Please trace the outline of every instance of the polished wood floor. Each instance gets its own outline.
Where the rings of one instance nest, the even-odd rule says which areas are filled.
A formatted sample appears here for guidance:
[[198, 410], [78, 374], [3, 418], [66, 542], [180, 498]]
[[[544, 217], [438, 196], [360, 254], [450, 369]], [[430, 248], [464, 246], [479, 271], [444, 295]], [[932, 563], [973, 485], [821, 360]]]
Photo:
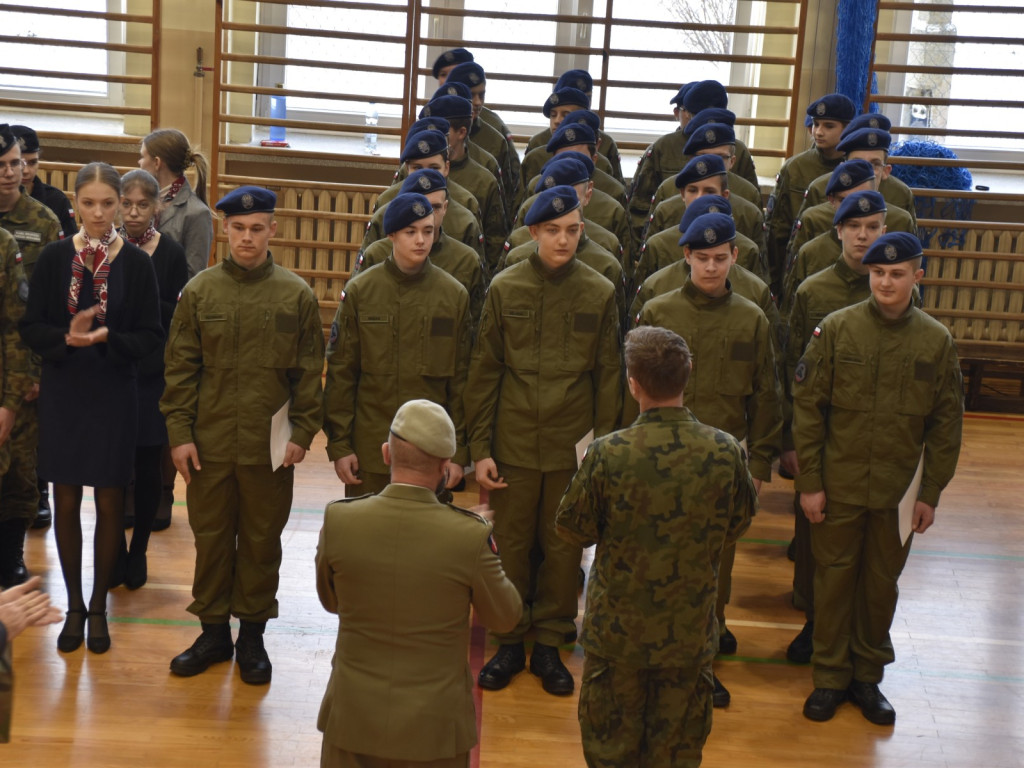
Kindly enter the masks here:
[[[820, 725], [803, 719], [800, 708], [811, 687], [808, 668], [785, 663], [783, 650], [802, 625], [802, 616], [790, 606], [791, 565], [783, 552], [792, 530], [791, 483], [778, 480], [762, 492], [762, 510], [738, 550], [730, 626], [739, 638], [739, 655], [716, 663], [718, 674], [732, 692], [732, 706], [717, 712], [704, 760], [705, 766], [962, 767], [1010, 768], [1024, 765], [1024, 601], [1024, 417], [969, 415], [965, 427], [965, 443], [957, 476], [943, 497], [934, 529], [917, 539], [901, 583], [901, 598], [892, 632], [897, 655], [882, 687], [899, 713], [895, 728], [873, 727], [851, 705], [844, 705], [834, 720]], [[241, 684], [233, 664], [222, 664], [197, 677], [183, 680], [168, 674], [168, 660], [190, 644], [198, 629], [185, 609], [190, 600], [193, 548], [182, 501], [176, 505], [174, 525], [151, 540], [150, 583], [138, 591], [113, 590], [109, 602], [113, 648], [100, 657], [83, 650], [64, 656], [55, 649], [58, 626], [28, 631], [15, 646], [16, 688], [12, 743], [0, 746], [0, 765], [20, 768], [70, 766], [265, 767], [318, 765], [320, 742], [315, 716], [329, 672], [336, 625], [316, 600], [312, 562], [324, 503], [342, 492], [325, 457], [321, 440], [298, 470], [295, 507], [285, 533], [279, 619], [268, 628], [267, 643], [274, 665], [274, 683], [260, 689]], [[474, 764], [485, 768], [583, 766], [574, 699], [556, 699], [543, 693], [537, 679], [524, 672], [504, 691], [478, 695], [482, 741]], [[32, 531], [27, 546], [27, 564], [44, 577], [58, 604], [65, 604], [52, 531]], [[480, 631], [469, 654], [476, 667], [492, 653]], [[567, 659], [578, 680], [583, 658], [578, 648]], [[461, 501], [473, 503], [476, 493], [468, 492]]]

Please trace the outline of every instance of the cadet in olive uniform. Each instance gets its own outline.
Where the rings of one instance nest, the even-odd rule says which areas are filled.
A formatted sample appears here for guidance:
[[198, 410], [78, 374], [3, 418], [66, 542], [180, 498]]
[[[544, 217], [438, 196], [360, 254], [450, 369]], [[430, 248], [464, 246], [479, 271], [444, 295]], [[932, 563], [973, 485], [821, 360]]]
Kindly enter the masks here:
[[11, 125], [11, 131], [17, 140], [21, 150], [24, 165], [22, 183], [31, 197], [47, 206], [57, 217], [63, 232], [70, 235], [78, 230], [74, 210], [65, 193], [58, 188], [44, 182], [38, 175], [41, 151], [37, 133], [26, 125]]
[[437, 768], [467, 768], [470, 748], [478, 741], [468, 659], [471, 606], [477, 620], [500, 632], [514, 627], [523, 610], [519, 594], [503, 572], [489, 524], [475, 513], [438, 502], [434, 489], [445, 483], [456, 448], [456, 428], [442, 406], [427, 400], [412, 400], [401, 405], [385, 433], [386, 442], [380, 450], [394, 480], [379, 494], [327, 504], [316, 555], [316, 590], [325, 610], [340, 615], [331, 675], [318, 716], [318, 729], [324, 733], [320, 767], [427, 765]]
[[[800, 472], [794, 483], [811, 526], [811, 544], [817, 565], [814, 585], [815, 617], [812, 668], [814, 690], [803, 706], [806, 718], [828, 720], [848, 695], [871, 723], [892, 725], [896, 713], [879, 689], [885, 666], [895, 659], [889, 632], [897, 602], [897, 582], [912, 544], [912, 533], [901, 542], [898, 506], [905, 495], [912, 504], [911, 531], [922, 534], [932, 525], [941, 493], [954, 474], [961, 445], [963, 406], [962, 381], [955, 345], [947, 329], [911, 304], [914, 289], [923, 272], [920, 240], [906, 233], [889, 233], [879, 238], [862, 259], [870, 267], [870, 299], [830, 314], [816, 328], [794, 375], [794, 439]], [[913, 483], [917, 466], [922, 467], [919, 487]]]
[[[898, 207], [910, 214], [916, 228], [916, 207], [913, 192], [903, 181], [892, 175], [892, 166], [888, 162], [888, 151], [892, 141], [889, 132], [892, 123], [884, 115], [869, 113], [856, 116], [847, 126], [841, 136], [841, 141], [837, 148], [845, 153], [845, 159], [862, 159], [871, 163], [879, 180], [878, 189], [889, 205]], [[824, 202], [827, 177], [821, 176], [812, 183], [805, 194], [804, 209]]]
[[[21, 264], [22, 258], [16, 241], [6, 230], [0, 229], [0, 372], [2, 379], [0, 386], [0, 476], [6, 476], [11, 462], [12, 434], [18, 420], [25, 418], [21, 414], [24, 399], [38, 378], [28, 350], [21, 341], [18, 331], [18, 323], [24, 314], [28, 292], [28, 283]], [[0, 588], [5, 589], [24, 583], [29, 577], [24, 561], [24, 544], [25, 534], [35, 515], [35, 508], [3, 503], [7, 477], [0, 481]], [[34, 412], [28, 416], [34, 419]]]
[[594, 441], [559, 505], [556, 519], [559, 535], [581, 546], [597, 545], [591, 570], [581, 637], [586, 656], [578, 711], [587, 766], [610, 768], [637, 766], [675, 768], [699, 766], [712, 719], [712, 663], [715, 653], [715, 599], [722, 549], [748, 529], [758, 501], [740, 444], [727, 433], [700, 423], [684, 405], [683, 391], [690, 373], [690, 356], [684, 339], [667, 329], [642, 327], [629, 331], [624, 348], [629, 389], [642, 412], [632, 425]]
[[546, 100], [542, 108], [543, 115], [549, 119], [550, 127], [532, 136], [528, 145], [521, 170], [522, 183], [528, 191], [530, 182], [540, 173], [540, 169], [551, 159], [551, 153], [546, 147], [560, 126], [566, 122], [576, 122], [581, 120], [590, 126], [595, 133], [595, 165], [624, 188], [622, 181], [613, 174], [613, 168], [608, 158], [600, 153], [601, 136], [605, 136], [600, 130], [600, 118], [589, 109], [590, 97], [588, 93], [569, 85], [557, 86]]
[[[171, 660], [171, 671], [186, 677], [204, 672], [211, 664], [236, 658], [243, 683], [268, 684], [273, 670], [262, 640], [267, 620], [278, 616], [276, 596], [281, 558], [281, 534], [290, 514], [295, 464], [301, 462], [314, 436], [322, 427], [323, 336], [317, 301], [306, 282], [274, 262], [267, 245], [276, 231], [274, 193], [258, 187], [240, 187], [218, 201], [230, 252], [228, 259], [195, 275], [184, 288], [172, 321], [165, 357], [165, 390], [161, 400], [174, 464], [186, 482], [189, 522], [195, 536], [196, 556], [192, 604], [187, 609], [202, 621], [202, 634], [188, 650]], [[292, 430], [277, 469], [271, 463], [271, 419], [284, 408]], [[228, 622], [232, 615], [240, 619], [238, 639], [233, 647]]]
[[[21, 149], [12, 132], [0, 125], [0, 226], [16, 239], [26, 279], [30, 280], [42, 250], [45, 246], [62, 238], [64, 234], [56, 215], [44, 204], [32, 198], [22, 186], [24, 166], [21, 160]], [[18, 410], [18, 418], [10, 438], [10, 460], [2, 481], [3, 492], [0, 496], [0, 513], [15, 518], [28, 519], [33, 527], [44, 528], [51, 523], [52, 517], [46, 495], [47, 484], [36, 476], [38, 436], [38, 419], [37, 408], [38, 386], [33, 386]], [[33, 376], [37, 383], [39, 377], [38, 360], [34, 355]]]
[[[787, 318], [788, 334], [784, 359], [780, 363], [780, 377], [786, 397], [784, 404], [783, 453], [779, 462], [795, 477], [798, 470], [792, 435], [792, 383], [798, 362], [811, 338], [813, 329], [831, 312], [867, 299], [870, 294], [867, 266], [861, 263], [868, 248], [885, 232], [884, 220], [886, 204], [879, 192], [864, 191], [848, 195], [835, 215], [834, 225], [841, 247], [841, 256], [833, 265], [812, 275], [795, 291]], [[813, 583], [815, 566], [810, 544], [810, 524], [800, 506], [799, 493], [794, 498], [795, 513], [793, 600], [795, 606], [805, 611], [806, 625], [787, 648], [787, 659], [797, 663], [808, 663], [811, 657], [814, 620]]]
[[[695, 218], [681, 239], [692, 270], [681, 288], [646, 301], [636, 323], [667, 328], [686, 338], [694, 356], [695, 372], [686, 389], [686, 400], [700, 422], [725, 430], [746, 445], [756, 490], [771, 479], [771, 465], [779, 452], [781, 435], [781, 395], [776, 377], [774, 347], [768, 319], [756, 305], [733, 292], [727, 276], [736, 259], [734, 223], [728, 214], [710, 213]], [[730, 600], [732, 566], [735, 556], [735, 545], [728, 546], [723, 554], [716, 611], [719, 623], [719, 651], [734, 654], [738, 643], [725, 624], [725, 606]], [[715, 706], [726, 706], [730, 700], [728, 692], [716, 677]], [[636, 413], [637, 401], [627, 397], [624, 410], [624, 421]]]
[[790, 238], [792, 227], [803, 201], [804, 194], [812, 182], [821, 175], [830, 173], [842, 160], [842, 154], [836, 149], [844, 128], [855, 116], [857, 108], [849, 98], [840, 94], [829, 94], [813, 102], [805, 111], [813, 120], [812, 134], [814, 146], [786, 160], [776, 178], [776, 186], [768, 205], [767, 232], [767, 255], [771, 271], [773, 292], [779, 293], [782, 285], [786, 248]]
[[[416, 192], [425, 196], [433, 207], [434, 225], [433, 243], [429, 254], [430, 262], [456, 279], [466, 290], [469, 296], [469, 319], [471, 327], [474, 331], [480, 315], [486, 283], [483, 261], [474, 250], [448, 236], [442, 224], [447, 221], [450, 204], [447, 192], [446, 179], [440, 172], [429, 169], [413, 172], [402, 184], [402, 193]], [[392, 254], [393, 246], [392, 240], [385, 236], [369, 245], [358, 257], [352, 276], [386, 260]], [[383, 228], [383, 214], [380, 218]]]
[[523, 174], [526, 190], [533, 189], [544, 166], [554, 155], [564, 151], [576, 151], [587, 155], [594, 167], [592, 175], [595, 187], [611, 197], [621, 206], [625, 206], [625, 187], [608, 172], [609, 166], [606, 159], [596, 151], [598, 120], [596, 114], [588, 110], [576, 110], [564, 118], [542, 151], [535, 150], [524, 159]]
[[[619, 334], [613, 284], [574, 257], [582, 226], [579, 201], [573, 187], [557, 186], [542, 192], [525, 220], [537, 242], [537, 253], [496, 275], [489, 289], [471, 362], [465, 397], [471, 457], [476, 463], [476, 479], [489, 494], [504, 568], [524, 600], [524, 616], [514, 631], [495, 635], [502, 646], [479, 673], [480, 686], [500, 690], [525, 666], [524, 635], [533, 626], [537, 637], [529, 667], [550, 694], [570, 695], [574, 681], [559, 658], [557, 646], [575, 639], [580, 548], [558, 539], [553, 525], [557, 504], [576, 467], [575, 445], [591, 431], [600, 436], [615, 428], [621, 401]], [[537, 548], [543, 562], [530, 555]]]
[[379, 492], [388, 484], [388, 473], [378, 449], [387, 436], [388, 426], [401, 404], [412, 399], [428, 399], [447, 408], [457, 428], [459, 448], [452, 466], [449, 488], [462, 481], [462, 467], [468, 464], [462, 399], [472, 335], [468, 293], [457, 280], [429, 260], [436, 225], [430, 200], [419, 193], [403, 193], [390, 202], [383, 222], [394, 252], [383, 262], [360, 273], [345, 286], [332, 328], [328, 352], [325, 394], [325, 431], [328, 438], [327, 451], [348, 497]]

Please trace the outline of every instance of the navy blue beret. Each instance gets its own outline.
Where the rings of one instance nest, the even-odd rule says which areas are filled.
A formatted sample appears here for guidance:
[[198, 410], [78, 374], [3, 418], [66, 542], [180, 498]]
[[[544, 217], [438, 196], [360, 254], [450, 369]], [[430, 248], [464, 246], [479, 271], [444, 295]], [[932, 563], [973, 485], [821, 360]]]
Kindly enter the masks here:
[[420, 112], [420, 118], [436, 116], [448, 119], [471, 118], [473, 109], [471, 100], [458, 96], [443, 95], [436, 98], [427, 103]]
[[888, 131], [877, 128], [864, 127], [844, 134], [835, 150], [844, 153], [861, 150], [888, 150], [891, 144], [891, 135]]
[[847, 196], [840, 205], [833, 218], [833, 225], [838, 225], [842, 222], [854, 218], [862, 218], [880, 213], [884, 214], [887, 209], [885, 200], [881, 194], [875, 191], [861, 191]]
[[388, 203], [383, 216], [383, 230], [385, 234], [392, 234], [423, 218], [432, 214], [433, 208], [430, 202], [424, 195], [414, 192], [406, 192], [398, 195]]
[[20, 146], [23, 153], [33, 153], [41, 151], [37, 133], [28, 126], [20, 125], [11, 125], [10, 129]]
[[689, 89], [696, 85], [698, 81], [692, 81], [682, 85], [679, 89], [674, 97], [670, 101], [670, 103], [680, 107], [682, 107], [684, 102], [685, 96]]
[[274, 213], [277, 197], [274, 192], [265, 188], [253, 186], [242, 186], [228, 193], [215, 204], [215, 208], [223, 213], [226, 217], [256, 213]]
[[692, 249], [703, 249], [734, 241], [736, 234], [735, 224], [731, 216], [723, 213], [706, 213], [693, 219], [679, 243]]
[[551, 163], [567, 158], [572, 158], [583, 163], [587, 170], [588, 178], [592, 178], [595, 170], [595, 165], [591, 157], [584, 153], [574, 150], [568, 150], [559, 154], [547, 161], [541, 172], [543, 175], [547, 170], [547, 166]]
[[458, 96], [470, 100], [472, 99], [472, 94], [468, 86], [461, 82], [447, 81], [437, 89], [431, 97], [430, 102], [442, 96]]
[[552, 92], [543, 105], [542, 110], [544, 116], [549, 118], [552, 109], [557, 106], [573, 105], [581, 107], [585, 109], [590, 107], [590, 98], [583, 91], [570, 87], [563, 87]]
[[434, 169], [420, 169], [410, 174], [403, 182], [400, 188], [400, 193], [416, 192], [420, 194], [425, 195], [434, 191], [447, 189], [447, 181], [445, 176], [441, 172]]
[[572, 112], [563, 119], [563, 123], [582, 123], [587, 125], [595, 131], [595, 136], [600, 127], [600, 118], [596, 113], [588, 109], [580, 109]]
[[400, 159], [401, 163], [416, 159], [421, 159], [438, 155], [447, 150], [448, 146], [446, 134], [436, 130], [425, 130], [408, 136]]
[[435, 61], [432, 68], [432, 73], [434, 78], [438, 78], [439, 73], [442, 68], [466, 62], [472, 62], [474, 59], [473, 54], [465, 48], [460, 47], [443, 52]]
[[729, 110], [724, 108], [709, 108], [700, 111], [692, 117], [683, 129], [683, 134], [690, 137], [697, 128], [709, 123], [719, 123], [731, 126], [735, 126], [736, 114]]
[[901, 232], [894, 232], [882, 235], [870, 246], [862, 259], [862, 264], [894, 264], [911, 260], [923, 256], [921, 243], [917, 236], [909, 233]]
[[724, 159], [717, 155], [710, 154], [693, 157], [675, 177], [675, 186], [680, 189], [693, 182], [713, 176], [726, 174]]
[[468, 61], [459, 64], [449, 72], [446, 82], [451, 81], [464, 83], [471, 88], [477, 86], [486, 81], [486, 76], [482, 67], [478, 64], [472, 61]]
[[589, 94], [593, 88], [593, 81], [592, 77], [588, 71], [581, 69], [573, 69], [567, 71], [561, 75], [556, 83], [554, 90], [557, 91], [564, 87], [571, 87]]
[[685, 234], [693, 220], [700, 216], [710, 213], [720, 213], [732, 216], [731, 205], [726, 198], [719, 195], [704, 195], [695, 199], [686, 206], [678, 228], [681, 233]]
[[431, 116], [419, 119], [410, 126], [408, 136], [426, 130], [430, 130], [439, 131], [447, 135], [451, 127], [449, 121], [442, 117]]
[[566, 185], [560, 185], [545, 190], [539, 194], [527, 213], [524, 220], [525, 225], [530, 226], [558, 218], [580, 207], [580, 201], [574, 188]]
[[695, 155], [700, 151], [726, 145], [735, 145], [736, 141], [734, 129], [725, 123], [706, 123], [692, 133], [683, 150], [685, 155]]
[[828, 196], [851, 189], [875, 178], [874, 168], [866, 160], [854, 159], [839, 164], [832, 172], [824, 192]]
[[547, 151], [553, 153], [565, 147], [588, 144], [596, 144], [596, 134], [586, 123], [563, 123], [553, 134], [546, 147]]
[[844, 137], [854, 131], [864, 128], [874, 128], [889, 131], [891, 128], [891, 120], [883, 114], [879, 113], [863, 113], [853, 118], [844, 129], [842, 133]]
[[705, 80], [696, 83], [684, 94], [683, 105], [687, 112], [694, 114], [711, 107], [726, 108], [728, 104], [728, 96], [726, 90], [722, 84], [715, 80]]
[[805, 113], [815, 119], [825, 119], [848, 123], [856, 116], [857, 109], [852, 100], [841, 94], [834, 93], [826, 95], [811, 103]]
[[[561, 185], [574, 185], [590, 181], [591, 175], [584, 163], [573, 157], [565, 157], [566, 153], [558, 155], [546, 164], [534, 191], [539, 193], [546, 189]], [[579, 155], [575, 152], [570, 154]]]

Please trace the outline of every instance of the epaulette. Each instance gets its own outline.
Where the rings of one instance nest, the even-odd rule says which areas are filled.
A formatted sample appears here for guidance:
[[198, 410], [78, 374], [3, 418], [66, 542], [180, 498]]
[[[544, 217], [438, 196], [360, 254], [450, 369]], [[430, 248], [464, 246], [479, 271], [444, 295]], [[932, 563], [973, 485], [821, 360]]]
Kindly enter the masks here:
[[333, 500], [325, 506], [330, 506], [336, 503], [346, 503], [370, 497], [376, 494], [372, 493], [367, 493], [362, 495], [353, 497], [346, 497]]
[[461, 507], [451, 502], [446, 502], [446, 506], [468, 517], [473, 518], [482, 523], [489, 525], [488, 521], [478, 514], [470, 510]]

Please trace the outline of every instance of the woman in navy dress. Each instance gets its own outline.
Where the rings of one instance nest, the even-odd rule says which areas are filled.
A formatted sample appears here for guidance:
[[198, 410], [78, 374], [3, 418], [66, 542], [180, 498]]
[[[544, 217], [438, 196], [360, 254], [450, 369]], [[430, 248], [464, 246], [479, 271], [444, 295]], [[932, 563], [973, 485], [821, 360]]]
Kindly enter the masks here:
[[[111, 645], [106, 619], [106, 599], [123, 545], [124, 488], [132, 478], [138, 427], [137, 363], [160, 346], [163, 338], [155, 274], [148, 254], [120, 238], [113, 225], [120, 205], [120, 178], [112, 165], [91, 162], [79, 171], [75, 185], [76, 205], [82, 225], [75, 237], [50, 244], [42, 251], [31, 280], [28, 304], [19, 328], [24, 342], [42, 358], [39, 405], [40, 438], [38, 472], [54, 483], [54, 522], [55, 536], [68, 598], [67, 618], [58, 639], [58, 649], [68, 653], [80, 647], [88, 624], [88, 649], [103, 654]], [[84, 486], [93, 486], [96, 512], [93, 586], [88, 606], [83, 598], [81, 504]]]

